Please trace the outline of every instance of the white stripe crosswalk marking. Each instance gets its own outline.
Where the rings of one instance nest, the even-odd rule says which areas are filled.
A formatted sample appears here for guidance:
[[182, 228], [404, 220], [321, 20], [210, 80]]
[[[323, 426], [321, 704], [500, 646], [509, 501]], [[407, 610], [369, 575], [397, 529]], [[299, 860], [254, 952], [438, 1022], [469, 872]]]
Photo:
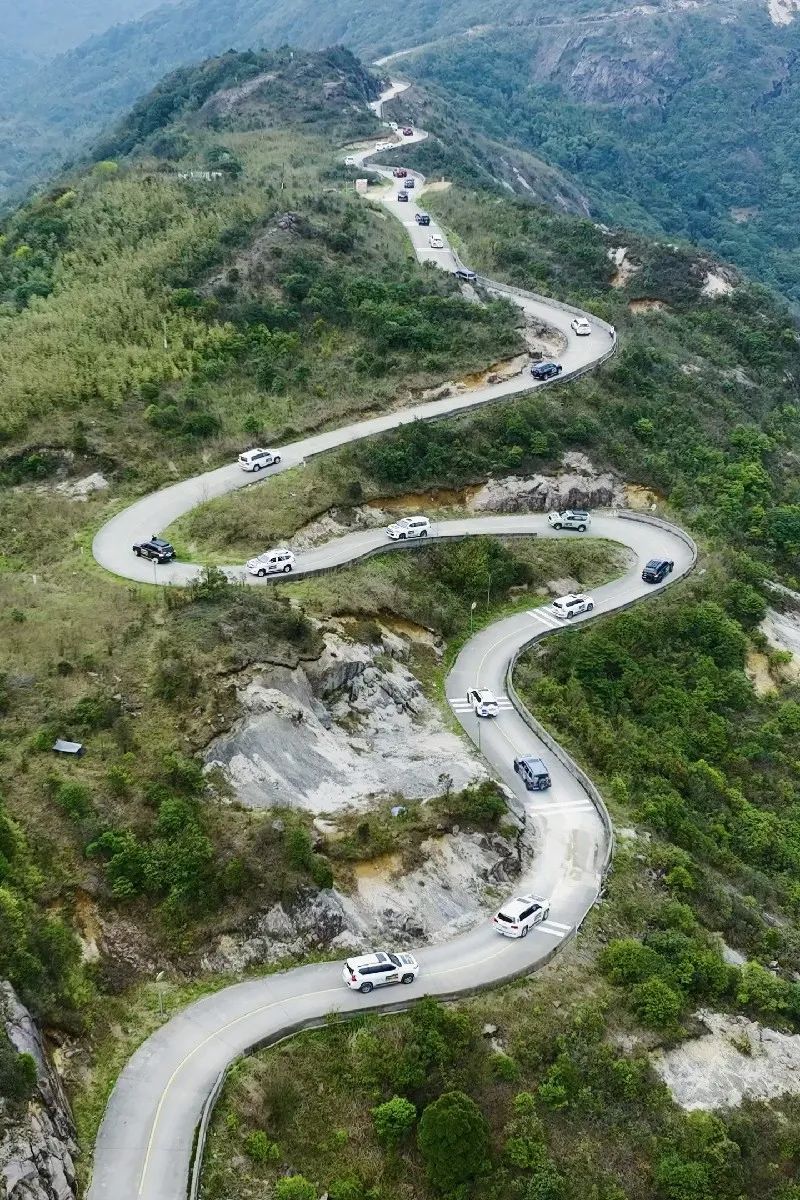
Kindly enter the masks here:
[[541, 932], [562, 940], [566, 935], [567, 930], [551, 928], [548, 923], [541, 923], [535, 927], [535, 928]]
[[539, 610], [529, 610], [527, 614], [534, 619], [549, 628], [553, 629], [562, 627], [562, 622], [554, 616], [546, 612]]
[[557, 816], [581, 813], [585, 812], [588, 813], [594, 811], [594, 806], [588, 801], [585, 805], [581, 803], [546, 806], [532, 806], [535, 815], [544, 817], [551, 816]]
[[543, 925], [568, 932], [572, 927], [571, 925], [558, 922], [548, 918], [546, 921], [542, 922]]

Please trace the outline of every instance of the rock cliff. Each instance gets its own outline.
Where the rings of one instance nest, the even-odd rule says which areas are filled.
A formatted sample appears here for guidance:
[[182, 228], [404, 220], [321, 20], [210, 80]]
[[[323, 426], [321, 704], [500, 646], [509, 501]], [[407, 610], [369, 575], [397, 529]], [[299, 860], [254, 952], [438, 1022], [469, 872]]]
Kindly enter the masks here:
[[74, 1159], [77, 1152], [72, 1114], [59, 1077], [47, 1056], [41, 1033], [31, 1015], [19, 999], [9, 983], [0, 981], [0, 1023], [13, 1047], [20, 1053], [27, 1053], [34, 1059], [37, 1069], [37, 1086], [34, 1096], [21, 1115], [4, 1108], [0, 1099], [0, 1195], [5, 1200], [76, 1200]]

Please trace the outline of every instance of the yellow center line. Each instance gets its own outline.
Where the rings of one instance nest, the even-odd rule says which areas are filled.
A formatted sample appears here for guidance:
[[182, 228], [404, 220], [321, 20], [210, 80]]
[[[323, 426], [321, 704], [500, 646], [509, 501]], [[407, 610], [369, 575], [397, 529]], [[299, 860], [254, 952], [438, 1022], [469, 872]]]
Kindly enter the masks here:
[[192, 1058], [211, 1042], [243, 1021], [278, 1007], [311, 998], [320, 998], [328, 994], [338, 994], [340, 990], [331, 988], [321, 992], [312, 992], [275, 1001], [251, 1010], [232, 1020], [214, 1031], [188, 1053], [183, 1058], [173, 1071], [161, 1095], [152, 1124], [138, 1189], [139, 1196], [143, 1193], [150, 1160], [160, 1118], [167, 1096], [178, 1075]]

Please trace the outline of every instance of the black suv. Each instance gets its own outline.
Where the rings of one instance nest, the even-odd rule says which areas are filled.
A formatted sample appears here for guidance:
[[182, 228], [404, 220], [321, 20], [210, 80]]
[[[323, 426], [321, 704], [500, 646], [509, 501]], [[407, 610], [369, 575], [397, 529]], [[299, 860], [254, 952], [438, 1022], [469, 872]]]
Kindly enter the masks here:
[[660, 559], [652, 559], [647, 562], [642, 572], [642, 578], [645, 582], [652, 583], [661, 583], [667, 575], [673, 571], [674, 565], [672, 561]]
[[174, 560], [176, 556], [174, 547], [167, 541], [154, 535], [149, 540], [133, 545], [133, 551], [136, 556], [150, 559], [159, 563], [164, 563]]
[[431, 222], [429, 214], [421, 212], [417, 212], [415, 219], [418, 225], [423, 226], [429, 226]]
[[562, 372], [563, 369], [562, 364], [550, 361], [533, 364], [531, 368], [531, 374], [534, 379], [539, 380], [546, 380], [556, 376]]

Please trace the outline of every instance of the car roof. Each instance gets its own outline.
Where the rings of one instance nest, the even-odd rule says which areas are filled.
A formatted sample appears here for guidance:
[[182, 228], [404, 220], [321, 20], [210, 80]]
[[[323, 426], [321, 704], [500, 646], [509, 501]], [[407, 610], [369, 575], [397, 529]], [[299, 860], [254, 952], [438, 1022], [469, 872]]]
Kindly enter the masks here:
[[508, 914], [519, 913], [533, 904], [537, 904], [541, 907], [547, 902], [541, 897], [530, 894], [528, 895], [514, 897], [502, 905], [498, 911]]
[[536, 764], [544, 770], [546, 771], [545, 765], [542, 759], [533, 755], [524, 755], [519, 758], [518, 761], [528, 764]]
[[474, 688], [473, 690], [477, 692], [479, 696], [483, 699], [488, 699], [495, 700], [494, 696], [491, 690], [487, 688], [479, 689], [481, 688]]
[[658, 567], [662, 565], [666, 560], [661, 558], [653, 558], [648, 561], [646, 565], [648, 567]]
[[354, 957], [347, 960], [350, 966], [356, 968], [389, 964], [391, 961], [387, 952], [378, 952]]
[[163, 546], [165, 547], [171, 545], [168, 541], [160, 537], [155, 536], [149, 539], [149, 543], [156, 546]]
[[561, 604], [583, 599], [585, 595], [582, 593], [570, 593], [553, 601], [554, 604]]

